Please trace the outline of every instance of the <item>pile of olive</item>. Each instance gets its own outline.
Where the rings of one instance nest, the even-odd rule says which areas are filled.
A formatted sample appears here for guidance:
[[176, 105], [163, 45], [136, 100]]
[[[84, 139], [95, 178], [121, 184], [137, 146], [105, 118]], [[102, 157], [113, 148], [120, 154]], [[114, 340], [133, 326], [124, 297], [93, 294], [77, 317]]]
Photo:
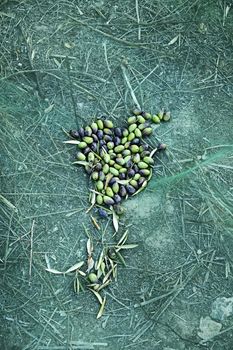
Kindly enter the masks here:
[[[170, 113], [163, 111], [155, 115], [137, 110], [127, 120], [129, 126], [122, 128], [118, 127], [114, 127], [113, 122], [103, 117], [95, 121], [89, 126], [81, 127], [77, 130], [71, 130], [70, 135], [79, 141], [78, 145], [79, 151], [77, 154], [77, 160], [84, 165], [86, 171], [95, 183], [96, 203], [100, 205], [106, 204], [106, 206], [117, 205], [124, 199], [145, 187], [152, 174], [152, 167], [155, 161], [152, 159], [150, 146], [142, 139], [146, 136], [148, 136], [152, 133], [151, 122], [158, 123], [162, 120], [166, 121], [170, 119]], [[161, 144], [156, 148], [159, 150], [165, 148], [165, 144]]]

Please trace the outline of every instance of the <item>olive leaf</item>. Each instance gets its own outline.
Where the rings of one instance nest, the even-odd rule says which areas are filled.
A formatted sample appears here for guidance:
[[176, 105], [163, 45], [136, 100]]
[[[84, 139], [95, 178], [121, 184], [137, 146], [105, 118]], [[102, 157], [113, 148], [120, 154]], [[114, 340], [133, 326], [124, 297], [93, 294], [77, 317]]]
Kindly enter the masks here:
[[113, 225], [116, 233], [118, 232], [119, 228], [119, 218], [113, 208], [112, 212], [113, 218]]
[[97, 319], [99, 319], [103, 314], [106, 302], [106, 296], [105, 296], [102, 303], [98, 313], [97, 315]]
[[69, 268], [69, 269], [64, 272], [65, 274], [76, 271], [77, 270], [84, 265], [84, 261], [80, 261], [82, 262], [77, 263]]

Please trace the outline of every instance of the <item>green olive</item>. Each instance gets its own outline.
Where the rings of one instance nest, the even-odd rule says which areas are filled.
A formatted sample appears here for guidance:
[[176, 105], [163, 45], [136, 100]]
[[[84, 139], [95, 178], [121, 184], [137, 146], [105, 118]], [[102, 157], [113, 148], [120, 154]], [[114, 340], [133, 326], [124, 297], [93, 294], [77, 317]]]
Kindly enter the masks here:
[[85, 161], [86, 160], [86, 156], [81, 152], [78, 152], [77, 155], [77, 159], [81, 161]]
[[140, 162], [140, 154], [138, 153], [136, 153], [133, 158], [133, 162], [136, 163], [136, 164]]
[[96, 198], [96, 200], [97, 204], [102, 205], [103, 203], [103, 196], [99, 194], [98, 194]]
[[98, 126], [98, 128], [102, 130], [104, 127], [103, 121], [100, 119], [99, 118], [96, 122]]
[[87, 147], [87, 143], [83, 141], [82, 141], [78, 144], [78, 148], [83, 149]]
[[128, 141], [132, 141], [135, 137], [135, 136], [134, 132], [130, 132], [130, 134], [128, 136]]
[[104, 120], [104, 126], [107, 128], [113, 128], [113, 124], [112, 121], [108, 120]]
[[127, 168], [121, 168], [119, 171], [119, 173], [126, 173], [127, 172]]
[[135, 116], [137, 116], [141, 114], [142, 113], [140, 109], [135, 108], [133, 111], [132, 111]]
[[96, 171], [94, 171], [91, 176], [94, 181], [98, 180], [99, 176], [98, 172]]
[[107, 187], [106, 190], [106, 195], [110, 197], [113, 197], [114, 195], [114, 194], [111, 187]]
[[89, 281], [92, 283], [96, 283], [98, 280], [98, 278], [96, 274], [94, 273], [90, 273], [88, 276]]
[[138, 124], [134, 123], [132, 124], [128, 127], [129, 133], [133, 132], [137, 127], [137, 125]]
[[137, 118], [138, 123], [142, 124], [146, 122], [146, 120], [143, 116], [139, 115]]
[[82, 138], [84, 139], [82, 140], [88, 144], [92, 144], [93, 142], [93, 138], [89, 136], [85, 136]]
[[103, 156], [103, 159], [105, 163], [109, 163], [110, 161], [110, 155], [107, 153], [106, 152]]
[[148, 128], [143, 129], [142, 133], [144, 137], [145, 136], [149, 136], [152, 132], [153, 131], [151, 127], [146, 127]]
[[116, 153], [119, 153], [123, 151], [125, 147], [123, 145], [119, 145], [115, 147], [114, 150]]
[[119, 175], [119, 171], [116, 169], [112, 167], [109, 168], [110, 173], [114, 175], [114, 176], [118, 176]]
[[147, 156], [143, 158], [143, 162], [147, 163], [148, 164], [153, 165], [154, 163], [154, 162], [153, 158], [152, 158], [148, 156]]
[[130, 150], [131, 148], [132, 153], [138, 153], [139, 151], [139, 146], [137, 145], [131, 145]]
[[119, 185], [116, 181], [112, 186], [112, 189], [114, 193], [118, 193], [119, 191]]
[[123, 137], [121, 140], [121, 144], [124, 145], [128, 140], [128, 138], [127, 137]]
[[138, 179], [142, 176], [138, 173], [136, 173], [133, 178], [133, 180], [137, 180], [135, 181], [140, 180]]
[[104, 185], [103, 181], [99, 180], [98, 180], [96, 184], [96, 188], [100, 191], [103, 190], [104, 186]]
[[89, 162], [94, 162], [95, 158], [95, 154], [92, 152], [90, 152], [87, 157]]
[[119, 164], [115, 163], [114, 166], [115, 169], [119, 170], [123, 167]]
[[142, 133], [140, 129], [138, 128], [137, 127], [134, 131], [134, 133], [137, 138], [141, 138], [142, 137]]
[[157, 124], [161, 123], [160, 122], [160, 118], [156, 115], [153, 115], [152, 118], [152, 122], [156, 123]]
[[138, 166], [140, 169], [144, 169], [148, 168], [149, 165], [146, 163], [142, 161], [141, 160], [138, 164]]
[[132, 124], [136, 122], [137, 118], [136, 116], [132, 116], [130, 117], [129, 117], [127, 121], [129, 123], [127, 124]]
[[106, 162], [106, 165], [105, 163], [102, 170], [104, 174], [107, 174], [109, 171], [109, 166]]

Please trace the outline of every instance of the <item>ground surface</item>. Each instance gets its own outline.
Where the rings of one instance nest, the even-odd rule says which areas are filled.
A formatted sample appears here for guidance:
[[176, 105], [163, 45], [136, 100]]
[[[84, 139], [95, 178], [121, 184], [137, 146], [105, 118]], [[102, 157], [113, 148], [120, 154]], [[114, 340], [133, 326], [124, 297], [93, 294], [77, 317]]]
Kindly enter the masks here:
[[[1, 202], [1, 317], [0, 348], [9, 350], [44, 349], [154, 349], [171, 350], [196, 349], [229, 350], [233, 348], [233, 319], [232, 315], [219, 322], [221, 329], [207, 339], [199, 334], [200, 319], [210, 316], [212, 304], [217, 297], [232, 297], [233, 291], [232, 161], [233, 59], [233, 8], [228, 1], [186, 1], [182, 0], [160, 1], [43, 1], [1, 1], [0, 10], [1, 60], [0, 96], [1, 184], [2, 193]], [[160, 107], [170, 108], [173, 117], [171, 122], [160, 126], [149, 140], [154, 146], [159, 139], [169, 145], [168, 151], [159, 157], [153, 178], [146, 191], [125, 203], [126, 213], [121, 222], [121, 230], [128, 225], [130, 232], [130, 242], [139, 242], [139, 247], [126, 253], [127, 267], [119, 269], [118, 280], [107, 291], [106, 311], [100, 320], [95, 320], [98, 307], [95, 298], [88, 291], [75, 296], [72, 286], [72, 277], [55, 276], [44, 271], [48, 262], [55, 268], [64, 270], [82, 258], [85, 251], [86, 237], [82, 224], [86, 226], [98, 242], [101, 234], [94, 231], [90, 218], [85, 212], [90, 184], [82, 170], [71, 165], [75, 148], [62, 145], [66, 137], [62, 130], [88, 123], [101, 114], [109, 114], [116, 124], [122, 125], [134, 103], [123, 73], [122, 65], [138, 100], [144, 109], [157, 112]], [[105, 233], [111, 237], [112, 230], [110, 222]]]

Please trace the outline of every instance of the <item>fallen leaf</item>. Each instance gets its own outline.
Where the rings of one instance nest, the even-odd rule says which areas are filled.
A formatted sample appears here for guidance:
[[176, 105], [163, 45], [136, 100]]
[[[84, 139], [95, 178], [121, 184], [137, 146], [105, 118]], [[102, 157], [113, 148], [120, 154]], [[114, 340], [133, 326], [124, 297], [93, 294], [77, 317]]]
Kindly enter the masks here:
[[80, 261], [82, 262], [77, 263], [71, 267], [66, 271], [65, 272], [66, 274], [74, 271], [78, 269], [83, 266], [84, 262], [85, 261]]
[[101, 306], [97, 315], [97, 319], [99, 319], [103, 314], [104, 309], [106, 302], [106, 296], [105, 296]]
[[179, 33], [178, 35], [173, 38], [167, 45], [169, 46], [172, 45], [179, 39], [180, 35]]

